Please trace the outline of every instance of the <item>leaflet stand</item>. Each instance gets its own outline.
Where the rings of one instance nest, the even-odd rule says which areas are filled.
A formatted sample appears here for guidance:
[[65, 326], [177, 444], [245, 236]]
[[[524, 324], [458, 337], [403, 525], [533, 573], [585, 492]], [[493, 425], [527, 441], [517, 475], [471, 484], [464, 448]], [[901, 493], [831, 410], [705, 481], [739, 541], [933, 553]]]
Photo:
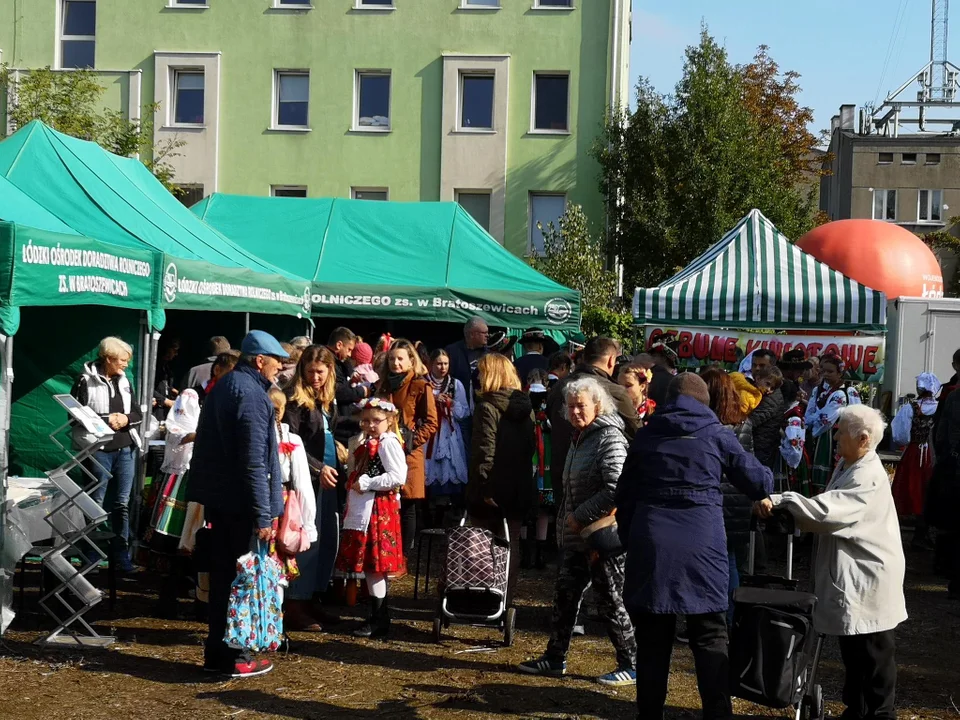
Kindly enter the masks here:
[[[38, 640], [38, 644], [77, 648], [106, 647], [115, 641], [114, 637], [99, 635], [82, 616], [101, 600], [104, 595], [85, 577], [107, 556], [89, 536], [109, 515], [90, 495], [109, 481], [109, 474], [92, 455], [113, 438], [113, 432], [98, 415], [69, 395], [54, 395], [54, 399], [67, 411], [68, 421], [49, 436], [52, 442], [68, 456], [68, 460], [46, 475], [61, 492], [65, 501], [45, 518], [53, 532], [54, 546], [41, 555], [43, 566], [59, 580], [59, 584], [40, 599], [40, 605], [57, 623], [57, 627], [47, 636]], [[70, 547], [80, 551], [82, 557], [88, 558], [78, 571], [64, 554]], [[85, 488], [78, 485], [68, 474], [78, 467], [85, 477]], [[68, 427], [75, 450], [65, 446], [58, 437]], [[69, 508], [76, 508], [86, 521], [82, 526], [69, 518]], [[86, 465], [86, 461], [97, 464], [105, 474], [101, 482]], [[95, 562], [88, 559], [95, 553], [100, 557]]]

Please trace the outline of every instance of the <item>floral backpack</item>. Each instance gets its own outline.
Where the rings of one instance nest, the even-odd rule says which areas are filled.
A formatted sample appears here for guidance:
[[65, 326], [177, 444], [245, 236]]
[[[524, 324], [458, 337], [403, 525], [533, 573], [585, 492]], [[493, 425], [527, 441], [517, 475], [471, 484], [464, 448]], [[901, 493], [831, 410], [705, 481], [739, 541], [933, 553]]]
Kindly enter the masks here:
[[274, 651], [278, 649], [283, 632], [283, 618], [281, 606], [280, 586], [283, 581], [282, 569], [278, 561], [270, 556], [266, 543], [258, 540], [256, 549], [239, 558], [237, 565], [237, 575], [232, 585], [228, 604], [227, 623], [224, 641], [229, 647], [254, 651]]

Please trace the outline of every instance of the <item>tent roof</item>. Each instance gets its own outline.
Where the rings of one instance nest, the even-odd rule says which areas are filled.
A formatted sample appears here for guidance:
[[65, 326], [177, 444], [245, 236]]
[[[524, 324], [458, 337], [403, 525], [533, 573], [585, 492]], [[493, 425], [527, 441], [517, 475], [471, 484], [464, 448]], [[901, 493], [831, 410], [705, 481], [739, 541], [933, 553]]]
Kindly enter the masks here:
[[644, 325], [670, 323], [699, 326], [782, 329], [818, 329], [880, 331], [886, 330], [886, 299], [884, 294], [860, 284], [817, 260], [794, 245], [758, 210], [754, 209], [725, 236], [682, 271], [655, 288], [636, 288], [633, 311], [636, 323]]
[[[173, 267], [173, 282], [186, 275], [204, 286], [195, 292], [180, 291], [180, 304], [176, 300], [177, 292], [166, 293], [165, 302], [174, 307], [214, 309], [218, 299], [229, 310], [268, 312], [296, 312], [298, 308], [287, 302], [287, 309], [265, 308], [261, 302], [271, 289], [303, 297], [304, 281], [294, 272], [285, 272], [241, 248], [196, 217], [165, 189], [139, 160], [115, 156], [94, 143], [83, 141], [54, 131], [39, 121], [33, 121], [0, 144], [0, 174], [74, 231], [119, 246], [149, 248], [185, 262]], [[227, 291], [214, 283], [230, 283]], [[249, 286], [250, 293], [237, 285]]]
[[12, 222], [51, 232], [57, 232], [72, 235], [78, 235], [75, 231], [4, 177], [0, 175], [0, 221]]
[[580, 294], [547, 278], [502, 247], [455, 202], [380, 202], [340, 199], [271, 198], [214, 194], [192, 207], [198, 215], [252, 253], [268, 258], [287, 270], [305, 273], [315, 281], [314, 314], [327, 316], [462, 321], [477, 313], [498, 325], [579, 328]]

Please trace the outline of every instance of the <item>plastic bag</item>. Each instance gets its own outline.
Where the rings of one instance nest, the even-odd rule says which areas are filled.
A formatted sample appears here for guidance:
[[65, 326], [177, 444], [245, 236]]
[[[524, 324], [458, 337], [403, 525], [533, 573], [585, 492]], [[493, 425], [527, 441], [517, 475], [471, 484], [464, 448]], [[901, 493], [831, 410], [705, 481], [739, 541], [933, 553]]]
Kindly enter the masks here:
[[278, 649], [283, 631], [282, 602], [280, 592], [282, 569], [278, 561], [269, 555], [266, 544], [258, 540], [256, 549], [239, 558], [237, 564], [237, 575], [232, 585], [227, 614], [227, 627], [223, 641], [232, 648], [256, 651], [274, 651]]

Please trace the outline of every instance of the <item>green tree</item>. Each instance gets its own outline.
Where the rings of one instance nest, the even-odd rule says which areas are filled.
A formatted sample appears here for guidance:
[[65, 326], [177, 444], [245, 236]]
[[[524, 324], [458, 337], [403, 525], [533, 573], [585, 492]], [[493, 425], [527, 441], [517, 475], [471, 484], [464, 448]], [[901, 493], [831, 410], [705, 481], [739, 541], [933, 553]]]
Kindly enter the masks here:
[[529, 262], [533, 268], [562, 285], [580, 291], [582, 300], [583, 331], [587, 336], [604, 335], [625, 339], [630, 335], [630, 316], [622, 311], [620, 300], [617, 296], [617, 276], [607, 268], [604, 246], [601, 237], [591, 234], [586, 216], [580, 205], [570, 205], [557, 224], [538, 225], [544, 237], [544, 254], [530, 258]]
[[5, 65], [0, 65], [0, 87], [12, 101], [9, 105], [9, 124], [15, 131], [33, 120], [38, 119], [57, 131], [85, 140], [93, 141], [110, 152], [123, 156], [139, 155], [146, 167], [174, 194], [179, 194], [179, 188], [174, 181], [174, 170], [170, 162], [184, 142], [177, 139], [154, 145], [152, 117], [159, 107], [159, 103], [144, 105], [140, 121], [127, 119], [120, 112], [103, 108], [102, 97], [105, 91], [94, 72], [89, 70], [63, 72], [53, 71], [48, 67], [18, 74]]
[[813, 201], [803, 184], [804, 173], [810, 170], [810, 161], [803, 149], [811, 150], [818, 140], [806, 130], [809, 110], [796, 103], [797, 77], [793, 72], [782, 75], [763, 47], [752, 64], [740, 68], [730, 63], [726, 51], [703, 29], [699, 45], [687, 48], [683, 75], [671, 96], [661, 95], [644, 78], [636, 85], [636, 110], [611, 114], [593, 151], [601, 165], [601, 189], [607, 202], [610, 227], [609, 246], [623, 264], [624, 287], [629, 291], [636, 286], [654, 286], [681, 269], [719, 239], [752, 208], [759, 208], [789, 237], [798, 237], [813, 225]]

